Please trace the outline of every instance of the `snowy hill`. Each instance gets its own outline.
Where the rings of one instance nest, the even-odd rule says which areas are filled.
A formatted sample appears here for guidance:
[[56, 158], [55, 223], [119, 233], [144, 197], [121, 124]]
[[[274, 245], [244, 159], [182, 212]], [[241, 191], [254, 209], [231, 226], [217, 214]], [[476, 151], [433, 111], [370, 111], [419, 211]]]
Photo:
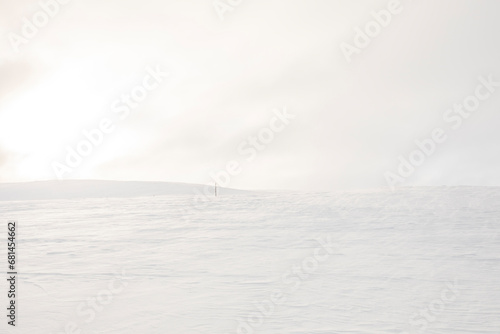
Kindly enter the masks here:
[[[0, 201], [29, 200], [65, 199], [88, 198], [102, 198], [106, 197], [115, 198], [170, 195], [191, 195], [205, 191], [208, 194], [213, 194], [213, 185], [209, 186], [195, 184], [160, 182], [114, 181], [88, 180], [68, 180], [64, 181], [47, 181], [20, 183], [0, 183]], [[225, 194], [244, 193], [244, 191], [225, 188], [218, 188], [219, 193]]]

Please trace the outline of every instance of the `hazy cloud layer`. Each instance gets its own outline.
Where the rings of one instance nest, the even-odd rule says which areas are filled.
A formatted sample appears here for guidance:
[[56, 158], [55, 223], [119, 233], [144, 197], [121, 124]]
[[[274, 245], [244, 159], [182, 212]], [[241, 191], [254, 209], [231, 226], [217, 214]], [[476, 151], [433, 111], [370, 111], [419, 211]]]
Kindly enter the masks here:
[[[279, 188], [330, 189], [387, 186], [384, 172], [398, 169], [398, 155], [407, 156], [415, 149], [414, 141], [424, 139], [437, 127], [450, 128], [442, 119], [445, 111], [475, 91], [479, 76], [493, 75], [500, 82], [500, 50], [496, 36], [500, 26], [497, 16], [500, 5], [497, 1], [450, 0], [400, 1], [403, 9], [349, 64], [340, 50], [341, 42], [353, 43], [356, 27], [363, 27], [372, 19], [371, 12], [387, 8], [389, 1], [244, 1], [221, 21], [210, 1], [73, 1], [61, 7], [57, 15], [17, 54], [11, 49], [8, 32], [20, 33], [24, 16], [29, 18], [39, 9], [38, 0], [1, 3], [0, 80], [0, 147], [25, 158], [16, 165], [3, 165], [1, 181], [56, 179], [51, 162], [65, 160], [66, 146], [75, 147], [83, 138], [82, 131], [95, 128], [105, 116], [116, 122], [115, 130], [66, 178], [91, 178], [211, 183], [210, 172], [223, 169], [229, 160], [243, 162], [243, 171], [231, 180], [230, 186], [245, 188]], [[407, 181], [408, 185], [457, 185], [461, 184], [500, 185], [498, 153], [500, 89], [457, 129], [447, 131], [448, 138]], [[172, 74], [121, 122], [111, 110], [111, 104], [142, 81], [147, 66], [158, 66]], [[241, 143], [268, 125], [275, 108], [284, 108], [297, 117], [249, 164], [237, 151]]]

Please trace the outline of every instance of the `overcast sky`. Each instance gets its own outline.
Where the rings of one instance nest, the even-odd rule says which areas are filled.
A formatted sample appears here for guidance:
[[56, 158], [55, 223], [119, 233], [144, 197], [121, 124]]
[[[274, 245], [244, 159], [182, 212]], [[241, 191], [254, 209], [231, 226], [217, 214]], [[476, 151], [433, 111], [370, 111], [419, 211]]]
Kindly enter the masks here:
[[[374, 19], [371, 13], [388, 8], [390, 1], [278, 0], [245, 0], [225, 12], [217, 12], [212, 1], [178, 0], [73, 0], [61, 6], [45, 26], [38, 0], [0, 1], [0, 182], [12, 182], [57, 179], [53, 162], [66, 165], [68, 147], [76, 149], [86, 137], [81, 133], [99, 127], [103, 119], [110, 119], [113, 128], [77, 166], [64, 174], [64, 179], [101, 179], [213, 183], [211, 174], [225, 169], [228, 161], [238, 161], [240, 169], [230, 179], [230, 187], [253, 189], [295, 189], [322, 190], [387, 187], [387, 171], [397, 174], [400, 156], [407, 158], [417, 147], [415, 141], [430, 137], [434, 128], [442, 128], [447, 136], [402, 185], [500, 185], [500, 130], [500, 86], [456, 129], [442, 118], [447, 110], [475, 93], [480, 77], [500, 79], [499, 1], [493, 0], [401, 0], [399, 13], [391, 15], [391, 22], [348, 62], [340, 46], [353, 45], [357, 27], [362, 29]], [[159, 69], [170, 74], [123, 120], [113, 111], [112, 104], [142, 84], [149, 71]], [[288, 123], [278, 122], [280, 130], [252, 159], [245, 141], [267, 129], [277, 110], [295, 115]], [[38, 32], [29, 38], [23, 35], [23, 27], [34, 16], [43, 23]], [[16, 52], [12, 34], [25, 38]], [[242, 144], [248, 155], [241, 154]]]

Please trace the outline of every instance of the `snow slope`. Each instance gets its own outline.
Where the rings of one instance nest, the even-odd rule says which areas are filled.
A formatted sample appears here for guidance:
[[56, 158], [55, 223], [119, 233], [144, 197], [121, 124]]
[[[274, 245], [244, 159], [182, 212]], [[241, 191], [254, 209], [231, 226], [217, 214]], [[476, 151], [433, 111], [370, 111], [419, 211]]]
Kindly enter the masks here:
[[[484, 334], [500, 333], [500, 243], [498, 238], [500, 211], [500, 188], [470, 187], [408, 188], [395, 191], [376, 191], [337, 193], [250, 193], [225, 195], [201, 204], [190, 195], [176, 195], [149, 197], [0, 202], [1, 220], [18, 218], [20, 241], [19, 327], [9, 329], [3, 316], [0, 333], [52, 333], [195, 334], [252, 333], [310, 334], [407, 333]], [[5, 247], [2, 239], [0, 258], [5, 259]], [[0, 288], [3, 292], [7, 288], [3, 279]], [[5, 306], [6, 298], [2, 291], [2, 302]]]
[[[206, 185], [162, 182], [114, 181], [90, 180], [65, 180], [63, 181], [45, 181], [21, 183], [0, 183], [0, 201], [59, 199], [93, 198], [112, 197], [132, 197], [149, 196], [176, 195], [204, 194], [205, 192], [210, 195], [214, 194], [213, 185], [207, 186]], [[218, 187], [219, 193], [224, 194], [242, 193], [244, 191]]]

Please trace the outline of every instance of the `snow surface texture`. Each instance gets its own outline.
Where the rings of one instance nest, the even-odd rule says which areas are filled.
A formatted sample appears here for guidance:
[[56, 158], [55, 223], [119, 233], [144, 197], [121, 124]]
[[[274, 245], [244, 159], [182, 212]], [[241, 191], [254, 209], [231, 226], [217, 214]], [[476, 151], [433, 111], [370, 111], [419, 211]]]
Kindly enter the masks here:
[[[500, 247], [499, 239], [500, 188], [473, 187], [407, 188], [399, 190], [338, 193], [254, 193], [226, 195], [197, 206], [190, 195], [151, 197], [0, 202], [1, 219], [19, 219], [19, 293], [18, 328], [8, 328], [3, 314], [0, 333], [72, 333], [189, 334], [254, 333], [308, 334], [405, 333], [489, 334], [500, 333]], [[1, 258], [5, 259], [5, 240], [1, 240]], [[1, 279], [0, 289], [6, 291], [6, 281]], [[2, 305], [6, 305], [6, 296], [2, 291]]]

